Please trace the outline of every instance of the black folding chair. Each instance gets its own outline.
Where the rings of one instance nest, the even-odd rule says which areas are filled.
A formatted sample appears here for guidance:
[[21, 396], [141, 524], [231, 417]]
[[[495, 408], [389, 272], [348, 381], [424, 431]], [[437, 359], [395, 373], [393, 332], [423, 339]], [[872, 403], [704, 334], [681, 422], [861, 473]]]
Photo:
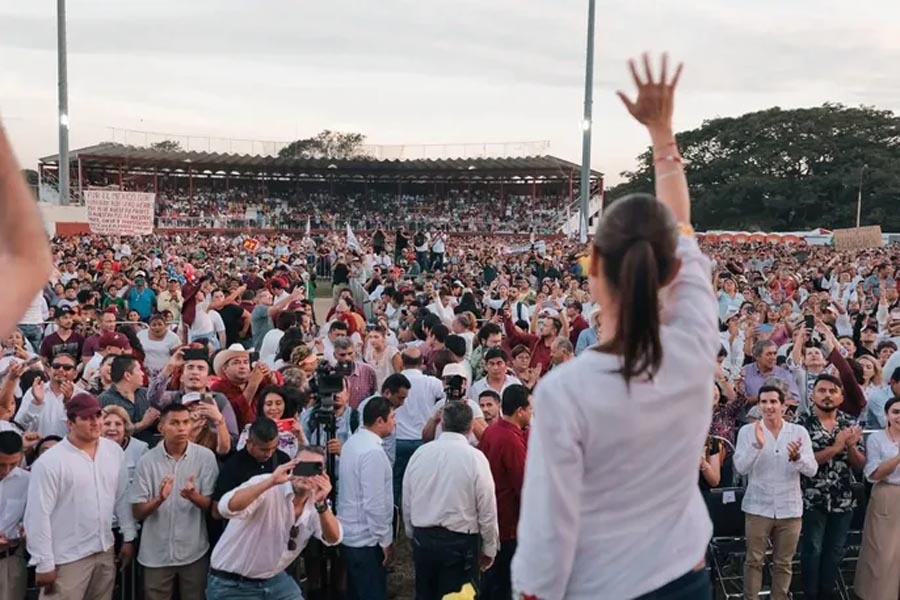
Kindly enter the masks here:
[[712, 578], [717, 597], [727, 599], [743, 598], [743, 565], [746, 552], [745, 529], [745, 518], [741, 507], [745, 489], [738, 487], [728, 487], [709, 490], [704, 493], [707, 506], [713, 525], [713, 536], [709, 546], [708, 555]]

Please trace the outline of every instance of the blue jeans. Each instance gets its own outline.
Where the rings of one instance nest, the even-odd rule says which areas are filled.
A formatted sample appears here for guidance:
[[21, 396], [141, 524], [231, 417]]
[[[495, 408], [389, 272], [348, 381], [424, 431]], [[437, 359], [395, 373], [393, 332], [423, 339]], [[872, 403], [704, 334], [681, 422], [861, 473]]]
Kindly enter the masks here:
[[675, 580], [653, 591], [643, 595], [634, 600], [711, 600], [713, 596], [709, 573], [704, 569], [691, 571]]
[[805, 598], [815, 599], [820, 598], [828, 598], [833, 591], [840, 563], [844, 555], [846, 540], [853, 515], [852, 511], [837, 513], [828, 513], [821, 510], [811, 509], [804, 511], [800, 549], [801, 577]]
[[393, 467], [393, 477], [394, 499], [395, 505], [402, 508], [402, 482], [409, 461], [412, 455], [423, 443], [421, 440], [398, 440], [396, 442], [396, 455]]
[[206, 595], [206, 600], [303, 600], [301, 591], [296, 581], [283, 571], [277, 575], [267, 580], [250, 582], [246, 581], [235, 581], [221, 578], [212, 574], [208, 576]]
[[479, 573], [478, 560], [480, 541], [479, 536], [455, 533], [441, 528], [416, 528], [412, 540], [415, 571], [415, 600], [440, 600], [447, 594], [460, 591], [466, 583], [471, 583], [477, 594]]
[[341, 552], [347, 571], [347, 593], [344, 600], [387, 600], [387, 582], [386, 571], [383, 565], [384, 553], [380, 546], [375, 546], [355, 548], [341, 545]]

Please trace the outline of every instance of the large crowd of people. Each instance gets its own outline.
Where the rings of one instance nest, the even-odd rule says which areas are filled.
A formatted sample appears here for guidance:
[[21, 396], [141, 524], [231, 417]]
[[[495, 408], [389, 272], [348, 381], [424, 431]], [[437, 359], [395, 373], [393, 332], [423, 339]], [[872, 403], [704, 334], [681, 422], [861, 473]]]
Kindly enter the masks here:
[[[900, 260], [892, 247], [838, 253], [831, 247], [699, 244], [693, 238], [686, 184], [670, 127], [673, 80], [653, 79], [648, 66], [628, 110], [649, 129], [657, 158], [657, 196], [632, 196], [612, 205], [589, 248], [568, 239], [514, 249], [496, 238], [447, 235], [439, 229], [291, 237], [225, 237], [196, 231], [139, 237], [74, 236], [50, 240], [54, 271], [2, 344], [0, 391], [0, 598], [23, 599], [30, 580], [44, 598], [109, 599], [118, 569], [137, 561], [143, 599], [301, 598], [299, 579], [325, 586], [298, 557], [311, 554], [332, 561], [332, 597], [384, 599], [399, 523], [412, 544], [416, 599], [429, 600], [460, 591], [484, 598], [699, 598], [711, 591], [703, 561], [712, 530], [702, 498], [717, 488], [742, 485], [746, 544], [744, 597], [756, 599], [770, 554], [772, 599], [788, 598], [798, 548], [804, 598], [834, 598], [852, 515], [867, 503], [853, 589], [862, 600], [897, 600], [900, 590]], [[210, 196], [200, 210], [171, 197], [161, 201], [162, 214], [240, 213], [248, 199]], [[497, 216], [500, 227], [514, 226], [509, 211]], [[461, 214], [451, 202], [440, 211]]]
[[[189, 185], [187, 179], [171, 176], [159, 180], [156, 209], [157, 225], [162, 228], [260, 228], [303, 230], [308, 220], [313, 230], [341, 229], [349, 222], [353, 228], [373, 230], [380, 225], [394, 230], [401, 225], [411, 228], [434, 228], [456, 232], [513, 232], [558, 233], [569, 215], [566, 208], [570, 201], [567, 190], [561, 190], [562, 184], [531, 187], [526, 184], [510, 185], [503, 189], [498, 185], [487, 186], [408, 184], [404, 188], [385, 184], [368, 186], [343, 184], [324, 186], [316, 181], [295, 183], [234, 179], [228, 182], [198, 177]], [[88, 173], [86, 186], [119, 186], [101, 174]], [[153, 185], [142, 181], [129, 180], [122, 185], [130, 191], [154, 191]]]

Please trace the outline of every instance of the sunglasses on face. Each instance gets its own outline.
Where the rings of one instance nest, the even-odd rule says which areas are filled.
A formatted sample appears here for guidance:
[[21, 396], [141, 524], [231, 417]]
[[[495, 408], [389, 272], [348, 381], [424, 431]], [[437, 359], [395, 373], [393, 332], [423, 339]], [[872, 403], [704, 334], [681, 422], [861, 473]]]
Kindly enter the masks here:
[[72, 365], [68, 365], [62, 364], [54, 363], [50, 365], [54, 369], [61, 369], [65, 371], [71, 371], [75, 370], [76, 367]]

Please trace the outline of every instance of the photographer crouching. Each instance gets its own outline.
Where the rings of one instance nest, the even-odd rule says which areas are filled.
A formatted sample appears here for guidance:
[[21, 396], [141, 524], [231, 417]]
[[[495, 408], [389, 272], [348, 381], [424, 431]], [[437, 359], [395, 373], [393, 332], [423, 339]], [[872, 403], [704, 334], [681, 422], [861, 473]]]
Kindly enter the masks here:
[[312, 536], [328, 546], [334, 546], [342, 542], [342, 529], [327, 501], [333, 487], [325, 471], [325, 453], [320, 447], [306, 446], [300, 450], [295, 459], [278, 467], [272, 474], [258, 475], [222, 497], [218, 504], [218, 510], [229, 522], [212, 555], [207, 591], [207, 600], [230, 600], [236, 598], [267, 598], [271, 600], [295, 600], [303, 597], [297, 582], [284, 571], [303, 551]]

